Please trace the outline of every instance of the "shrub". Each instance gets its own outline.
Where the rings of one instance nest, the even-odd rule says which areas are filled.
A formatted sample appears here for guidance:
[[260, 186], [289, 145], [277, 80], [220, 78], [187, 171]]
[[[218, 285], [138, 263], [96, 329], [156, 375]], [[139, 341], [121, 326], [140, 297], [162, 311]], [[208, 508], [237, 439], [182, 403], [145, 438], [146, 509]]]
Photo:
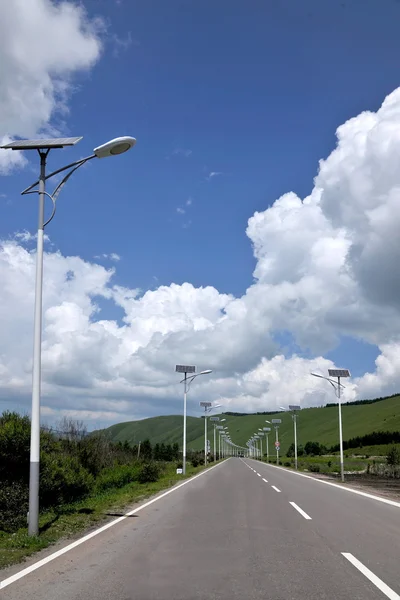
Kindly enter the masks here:
[[320, 465], [318, 464], [310, 464], [309, 467], [309, 471], [314, 472], [320, 472]]
[[96, 491], [101, 492], [111, 489], [121, 488], [134, 481], [138, 481], [140, 467], [137, 463], [132, 465], [123, 465], [106, 469], [97, 477], [95, 485]]
[[0, 487], [0, 531], [11, 533], [22, 527], [26, 526], [27, 521], [28, 503], [28, 486], [19, 482], [13, 482]]
[[145, 463], [140, 467], [138, 477], [138, 481], [143, 484], [144, 483], [154, 482], [158, 481], [160, 475], [161, 469], [157, 463], [153, 462]]
[[194, 457], [191, 462], [192, 466], [196, 468], [197, 467], [199, 466], [199, 462], [198, 458]]
[[327, 464], [328, 468], [331, 468], [332, 464], [332, 461], [330, 460], [328, 460]]
[[284, 464], [285, 467], [290, 467], [292, 466], [290, 461], [285, 461]]
[[396, 446], [392, 446], [389, 451], [386, 457], [387, 463], [389, 465], [394, 467], [400, 464], [400, 451]]
[[85, 469], [81, 465], [76, 457], [62, 454], [47, 454], [41, 453], [40, 496], [40, 504], [43, 508], [57, 505], [65, 503], [69, 503], [87, 496], [93, 486], [94, 480], [90, 473]]

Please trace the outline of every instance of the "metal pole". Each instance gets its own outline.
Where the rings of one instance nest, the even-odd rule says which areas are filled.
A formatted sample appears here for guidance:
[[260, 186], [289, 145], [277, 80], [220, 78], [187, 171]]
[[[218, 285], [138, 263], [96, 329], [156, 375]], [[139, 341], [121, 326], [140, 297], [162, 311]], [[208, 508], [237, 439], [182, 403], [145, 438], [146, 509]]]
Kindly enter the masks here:
[[184, 384], [184, 412], [183, 419], [184, 417], [183, 429], [183, 453], [182, 470], [183, 474], [186, 474], [186, 421], [187, 399], [187, 374], [185, 371]]
[[205, 456], [204, 460], [204, 464], [207, 465], [207, 412], [205, 407], [205, 431], [204, 436], [205, 434], [204, 448]]
[[260, 442], [261, 456], [260, 458], [262, 462], [263, 453], [262, 446], [262, 439], [260, 436]]
[[[279, 465], [279, 449], [277, 446], [276, 450], [277, 458], [276, 456], [277, 460], [277, 465]], [[276, 433], [276, 442], [278, 442], [279, 441], [278, 436], [278, 426], [275, 427]]]
[[32, 379], [32, 404], [30, 450], [29, 506], [28, 533], [33, 536], [38, 535], [39, 531], [39, 483], [40, 461], [40, 405], [41, 383], [41, 349], [42, 327], [42, 301], [43, 279], [43, 259], [44, 225], [45, 177], [47, 152], [40, 152], [39, 207], [37, 241], [36, 270], [34, 324], [33, 368]]
[[216, 426], [214, 423], [214, 441], [213, 445], [214, 455], [214, 462], [216, 462]]
[[221, 458], [221, 436], [219, 432], [218, 436], [219, 434], [219, 442], [218, 440], [219, 445], [219, 449], [218, 456], [220, 460]]
[[140, 453], [141, 441], [139, 441], [138, 446], [138, 451], [137, 458], [139, 461]]
[[339, 419], [339, 426], [340, 448], [340, 465], [341, 477], [341, 481], [344, 482], [344, 468], [343, 445], [343, 438], [342, 425], [341, 402], [340, 377], [339, 376], [338, 379], [338, 397]]
[[296, 413], [293, 414], [294, 428], [294, 435], [295, 455], [295, 468], [297, 471], [298, 467], [298, 462], [297, 443], [297, 417]]
[[267, 450], [267, 462], [269, 462], [269, 433], [267, 433], [266, 452]]

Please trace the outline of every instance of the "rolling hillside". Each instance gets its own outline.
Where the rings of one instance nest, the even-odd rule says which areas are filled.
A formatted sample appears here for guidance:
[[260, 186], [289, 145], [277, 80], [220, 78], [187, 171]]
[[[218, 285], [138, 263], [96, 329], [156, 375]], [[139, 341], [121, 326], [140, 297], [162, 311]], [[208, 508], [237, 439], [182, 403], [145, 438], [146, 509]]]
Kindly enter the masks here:
[[[348, 405], [342, 406], [344, 440], [380, 430], [396, 431], [400, 430], [400, 395], [370, 404]], [[147, 438], [153, 443], [182, 443], [182, 429], [183, 419], [181, 415], [170, 415], [113, 425], [106, 430], [113, 441], [126, 441], [136, 443]], [[338, 408], [334, 407], [308, 408], [301, 411], [298, 418], [298, 444], [304, 444], [308, 441], [317, 441], [328, 446], [338, 443]], [[269, 425], [264, 422], [273, 418], [282, 418], [282, 423], [279, 432], [281, 450], [284, 454], [293, 440], [293, 426], [290, 414], [281, 412], [274, 415], [248, 415], [244, 416], [218, 415], [226, 420], [223, 424], [228, 426], [232, 441], [239, 445], [244, 446], [246, 442], [258, 429]], [[204, 448], [204, 419], [195, 417], [188, 417], [187, 426], [188, 449], [200, 449]], [[212, 446], [213, 442], [212, 425], [209, 421], [209, 438]], [[273, 450], [274, 431], [270, 435], [270, 454]]]

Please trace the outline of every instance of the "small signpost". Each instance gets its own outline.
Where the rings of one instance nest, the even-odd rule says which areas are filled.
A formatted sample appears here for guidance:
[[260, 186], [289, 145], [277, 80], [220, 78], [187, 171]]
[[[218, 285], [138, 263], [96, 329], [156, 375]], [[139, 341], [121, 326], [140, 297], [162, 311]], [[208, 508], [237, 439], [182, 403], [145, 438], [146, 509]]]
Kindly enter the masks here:
[[206, 402], [202, 401], [204, 402], [200, 402], [200, 406], [206, 408], [208, 408], [212, 406], [212, 403], [210, 402]]
[[275, 442], [275, 447], [277, 450], [278, 452], [280, 448], [280, 442], [278, 441]]
[[177, 468], [176, 471], [177, 474], [181, 474], [183, 473], [183, 469], [181, 468]]

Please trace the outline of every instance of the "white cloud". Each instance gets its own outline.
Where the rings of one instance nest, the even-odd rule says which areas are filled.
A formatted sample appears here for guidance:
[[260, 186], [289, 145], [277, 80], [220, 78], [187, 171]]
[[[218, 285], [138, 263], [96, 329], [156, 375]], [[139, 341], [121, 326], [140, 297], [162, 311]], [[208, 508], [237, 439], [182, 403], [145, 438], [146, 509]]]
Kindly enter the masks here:
[[178, 214], [185, 214], [185, 212], [186, 212], [184, 208], [179, 207], [178, 206], [176, 210]]
[[[198, 379], [191, 392], [189, 408], [194, 411], [199, 400], [223, 398], [224, 410], [268, 410], [292, 401], [303, 406], [321, 404], [332, 399], [332, 391], [325, 382], [309, 376], [312, 370], [325, 371], [334, 364], [322, 357], [346, 334], [379, 346], [380, 352], [375, 371], [346, 383], [345, 400], [394, 392], [400, 389], [400, 319], [397, 286], [400, 259], [396, 235], [398, 228], [397, 196], [400, 183], [395, 157], [400, 154], [400, 90], [393, 92], [376, 113], [362, 113], [339, 128], [337, 148], [322, 162], [310, 195], [303, 200], [290, 191], [264, 211], [253, 214], [246, 230], [256, 258], [253, 283], [241, 298], [223, 294], [213, 287], [195, 288], [191, 283], [164, 285], [148, 292], [113, 285], [114, 270], [57, 252], [46, 252], [45, 273], [43, 356], [43, 405], [47, 411], [81, 413], [92, 419], [116, 421], [181, 410], [181, 391], [173, 366], [178, 363], [196, 364], [199, 369], [213, 368], [213, 375]], [[14, 241], [5, 241], [0, 252], [0, 279], [2, 283], [0, 319], [0, 401], [6, 397], [29, 403], [34, 276], [34, 254]], [[95, 298], [104, 297], [125, 313], [122, 324], [102, 318]], [[299, 350], [285, 356], [278, 340], [282, 332], [288, 332]]]
[[214, 178], [223, 175], [223, 173], [221, 172], [212, 171], [206, 176], [206, 180], [209, 181], [210, 181]]
[[186, 206], [191, 206], [193, 204], [193, 200], [190, 196], [186, 201]]
[[121, 258], [117, 253], [112, 253], [108, 254], [106, 253], [102, 253], [104, 254], [96, 255], [93, 257], [96, 259], [101, 259], [110, 260], [113, 262], [118, 262], [122, 259]]
[[[10, 2], [0, 2], [0, 130], [7, 135], [6, 140], [13, 136], [32, 137], [54, 130], [57, 126], [53, 118], [67, 113], [67, 99], [71, 90], [71, 77], [74, 72], [91, 68], [99, 58], [101, 49], [100, 34], [104, 24], [98, 19], [89, 19], [82, 5], [71, 1], [57, 2], [49, 0], [14, 0]], [[22, 154], [14, 151], [0, 150], [0, 173], [5, 174], [16, 168], [24, 166], [25, 160]]]
[[185, 158], [189, 158], [192, 154], [192, 150], [191, 149], [179, 148], [175, 148], [171, 153], [170, 155], [166, 156], [166, 159], [170, 159], [172, 157], [177, 156], [181, 156]]

